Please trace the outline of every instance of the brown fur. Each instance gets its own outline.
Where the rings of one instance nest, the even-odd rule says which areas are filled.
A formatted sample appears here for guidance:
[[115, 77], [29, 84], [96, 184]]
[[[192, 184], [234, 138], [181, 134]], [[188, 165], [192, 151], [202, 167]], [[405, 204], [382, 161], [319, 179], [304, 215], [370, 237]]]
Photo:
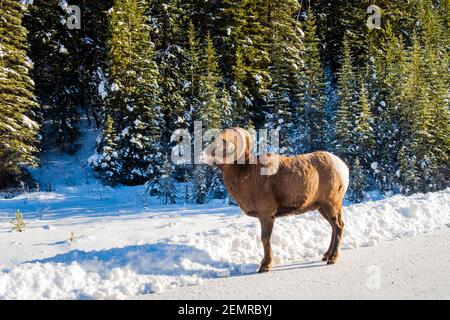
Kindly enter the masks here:
[[[264, 249], [264, 257], [260, 267], [259, 272], [269, 271], [272, 266], [272, 252], [270, 244], [270, 238], [275, 218], [290, 215], [296, 215], [317, 209], [332, 227], [332, 235], [330, 245], [323, 259], [329, 264], [334, 264], [338, 256], [339, 246], [341, 242], [344, 224], [342, 220], [342, 202], [346, 189], [334, 165], [330, 154], [326, 152], [318, 152], [290, 157], [272, 154], [267, 154], [255, 160], [250, 153], [250, 141], [247, 140], [244, 156], [247, 164], [227, 163], [218, 163], [225, 185], [230, 194], [246, 214], [258, 218], [261, 224], [261, 238]], [[262, 175], [260, 170], [269, 168], [274, 167], [274, 175]], [[227, 141], [236, 142], [236, 139], [230, 139], [230, 134], [228, 129], [220, 138]], [[252, 159], [257, 164], [250, 164]]]

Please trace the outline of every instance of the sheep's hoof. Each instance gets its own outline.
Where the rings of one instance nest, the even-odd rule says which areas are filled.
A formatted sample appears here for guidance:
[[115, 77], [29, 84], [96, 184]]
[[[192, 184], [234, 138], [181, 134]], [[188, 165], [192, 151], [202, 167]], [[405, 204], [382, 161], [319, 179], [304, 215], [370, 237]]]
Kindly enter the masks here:
[[337, 255], [333, 255], [329, 257], [327, 261], [327, 263], [328, 265], [335, 264], [338, 257]]
[[271, 271], [271, 267], [267, 266], [265, 267], [260, 267], [258, 271], [258, 273], [265, 273]]
[[322, 261], [328, 261], [330, 258], [331, 254], [328, 250], [323, 256]]
[[272, 263], [263, 263], [265, 262], [261, 263], [260, 268], [259, 267], [258, 273], [263, 273], [271, 271], [272, 267]]

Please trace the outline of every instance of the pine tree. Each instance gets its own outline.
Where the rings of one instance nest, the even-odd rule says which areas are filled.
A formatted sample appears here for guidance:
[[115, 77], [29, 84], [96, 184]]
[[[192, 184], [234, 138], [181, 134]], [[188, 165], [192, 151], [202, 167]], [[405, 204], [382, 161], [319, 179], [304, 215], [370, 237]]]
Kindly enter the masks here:
[[293, 150], [289, 150], [290, 144], [288, 138], [292, 132], [293, 127], [292, 120], [292, 94], [289, 81], [291, 72], [289, 64], [284, 59], [285, 55], [284, 46], [284, 41], [280, 34], [274, 32], [273, 41], [273, 46], [271, 51], [272, 63], [270, 67], [270, 76], [272, 81], [266, 103], [264, 107], [265, 119], [265, 127], [270, 130], [280, 130], [280, 153], [292, 153]]
[[371, 107], [368, 100], [368, 93], [364, 83], [364, 79], [360, 75], [360, 88], [356, 118], [355, 127], [352, 134], [355, 145], [355, 153], [360, 160], [361, 165], [366, 169], [368, 169], [374, 157], [374, 133], [372, 128], [374, 120], [371, 110]]
[[220, 88], [222, 79], [219, 68], [216, 54], [212, 40], [208, 33], [206, 40], [206, 44], [199, 64], [200, 68], [198, 95], [198, 99], [199, 105], [196, 113], [197, 117], [197, 120], [201, 121], [206, 129], [221, 128], [222, 111], [229, 108], [229, 106], [220, 104], [225, 101], [222, 96], [222, 90]]
[[30, 44], [30, 57], [35, 64], [31, 74], [36, 84], [36, 93], [39, 103], [43, 106], [42, 110], [45, 123], [42, 130], [43, 135], [44, 149], [55, 145], [65, 152], [72, 153], [76, 152], [79, 147], [78, 140], [80, 136], [78, 125], [80, 115], [79, 108], [82, 103], [81, 94], [82, 85], [80, 81], [80, 61], [84, 61], [81, 42], [82, 37], [81, 30], [69, 29], [66, 24], [66, 20], [70, 14], [65, 2], [54, 0], [47, 1], [41, 0], [36, 0], [29, 6], [29, 13], [24, 21], [27, 28], [30, 32], [28, 39]]
[[406, 80], [406, 59], [402, 43], [402, 39], [395, 36], [389, 23], [386, 27], [386, 41], [383, 47], [386, 51], [374, 56], [377, 66], [377, 75], [376, 79], [377, 93], [375, 111], [378, 119], [375, 128], [375, 138], [377, 147], [376, 158], [378, 163], [377, 172], [375, 171], [377, 187], [382, 191], [389, 191], [398, 190], [399, 186], [399, 182], [398, 178], [399, 168], [398, 157], [402, 143], [400, 126], [401, 118], [401, 102], [400, 98], [403, 90], [403, 84]]
[[0, 150], [0, 188], [12, 183], [6, 180], [14, 181], [21, 172], [21, 165], [34, 165], [38, 162], [34, 155], [37, 151], [37, 132], [39, 128], [38, 124], [34, 121], [37, 104], [34, 94], [34, 83], [29, 75], [32, 65], [27, 55], [26, 41], [27, 33], [26, 29], [22, 26], [23, 6], [16, 1], [8, 0], [0, 0], [0, 14], [2, 22], [0, 26]]
[[402, 189], [405, 193], [409, 193], [421, 191], [428, 191], [430, 187], [430, 180], [433, 173], [432, 164], [435, 160], [430, 148], [432, 144], [431, 136], [429, 132], [431, 120], [430, 99], [429, 90], [423, 76], [424, 69], [422, 51], [419, 38], [415, 34], [413, 40], [413, 46], [410, 55], [407, 72], [408, 76], [407, 81], [404, 86], [402, 100], [402, 133], [404, 138], [401, 156], [405, 159], [398, 159], [404, 163], [406, 158], [411, 165], [401, 164], [401, 175]]
[[367, 178], [366, 173], [360, 162], [359, 158], [354, 159], [354, 164], [352, 168], [352, 180], [350, 186], [350, 200], [354, 202], [361, 202], [364, 198], [364, 192], [367, 188]]
[[150, 29], [145, 19], [144, 13], [145, 9], [137, 0], [116, 0], [109, 19], [109, 32], [110, 36], [107, 43], [109, 67], [108, 71], [110, 87], [107, 103], [107, 107], [112, 116], [117, 129], [117, 148], [122, 169], [121, 176], [122, 183], [133, 184], [141, 183], [158, 174], [161, 162], [161, 126], [163, 122], [161, 113], [160, 90], [158, 83], [158, 69], [154, 59], [153, 43], [149, 40]]
[[342, 156], [346, 160], [351, 163], [354, 150], [354, 142], [352, 139], [352, 132], [356, 119], [355, 105], [357, 100], [357, 95], [352, 62], [350, 48], [348, 43], [348, 39], [344, 39], [344, 52], [342, 66], [339, 73], [338, 86], [338, 101], [337, 112], [335, 120], [335, 149], [338, 155]]
[[97, 153], [95, 156], [91, 157], [89, 162], [98, 173], [105, 183], [109, 185], [113, 185], [120, 181], [122, 172], [121, 164], [117, 147], [116, 137], [114, 125], [112, 117], [108, 115], [100, 136], [99, 139], [100, 143], [97, 147]]
[[294, 144], [297, 148], [296, 152], [301, 152], [305, 153], [314, 151], [325, 150], [328, 143], [327, 134], [328, 122], [325, 108], [326, 98], [326, 83], [319, 50], [319, 42], [316, 27], [316, 21], [310, 8], [307, 14], [307, 18], [304, 24], [304, 35], [303, 42], [304, 46], [303, 59], [303, 65], [300, 72], [300, 81], [302, 84], [302, 88], [295, 114], [297, 130], [294, 133], [296, 137]]
[[[261, 109], [265, 104], [269, 92], [268, 87], [270, 84], [270, 76], [268, 70], [270, 63], [270, 51], [272, 35], [270, 28], [268, 13], [270, 10], [271, 3], [263, 0], [245, 0], [241, 1], [229, 0], [225, 0], [223, 4], [224, 8], [221, 13], [222, 20], [226, 22], [222, 25], [222, 33], [224, 36], [223, 57], [222, 59], [227, 67], [231, 66], [233, 73], [231, 76], [233, 83], [238, 84], [237, 88], [242, 96], [238, 103], [244, 102], [246, 111], [241, 123], [246, 124], [251, 123], [255, 125], [264, 122], [264, 114]], [[236, 61], [238, 56], [241, 68], [236, 69]]]
[[432, 178], [432, 191], [443, 189], [449, 186], [449, 182], [447, 178], [450, 170], [450, 96], [448, 85], [446, 68], [449, 64], [448, 54], [439, 61], [435, 60], [431, 68], [431, 72], [434, 76], [434, 81], [431, 82], [431, 89], [432, 95], [430, 98], [430, 109], [431, 115], [429, 131], [432, 142], [431, 151], [434, 156], [434, 164], [435, 172]]
[[[204, 129], [218, 129], [222, 128], [224, 115], [230, 108], [228, 96], [224, 87], [217, 60], [217, 56], [213, 44], [212, 39], [207, 34], [206, 42], [202, 51], [199, 62], [198, 89], [198, 106], [195, 114], [196, 120], [201, 121]], [[217, 169], [209, 167], [205, 168], [204, 165], [197, 165], [193, 172], [194, 180], [195, 199], [197, 203], [205, 203], [208, 199], [209, 195], [217, 196], [223, 193], [224, 188]]]
[[248, 99], [249, 94], [248, 89], [245, 85], [246, 73], [245, 67], [243, 59], [243, 55], [241, 47], [236, 48], [235, 64], [232, 68], [233, 72], [233, 82], [231, 88], [231, 96], [234, 104], [233, 107], [233, 112], [231, 116], [233, 125], [236, 125], [241, 127], [246, 128], [251, 126], [251, 119], [249, 119], [246, 111], [247, 107], [250, 103]]
[[276, 129], [280, 130], [280, 142], [281, 152], [286, 152], [292, 154], [294, 150], [291, 138], [296, 130], [294, 122], [294, 111], [298, 105], [298, 98], [303, 91], [301, 79], [299, 75], [299, 71], [302, 66], [302, 58], [303, 44], [301, 40], [301, 36], [302, 32], [298, 21], [293, 16], [301, 9], [298, 1], [288, 1], [271, 1], [268, 7], [268, 21], [272, 34], [272, 45], [269, 51], [271, 60], [270, 69], [271, 84], [269, 88], [269, 93], [264, 111], [265, 111], [265, 126], [271, 129]]
[[175, 173], [175, 169], [171, 163], [167, 156], [165, 156], [162, 167], [160, 171], [159, 176], [152, 180], [147, 183], [147, 187], [151, 195], [155, 196], [164, 204], [175, 204], [177, 199], [177, 190], [176, 181], [173, 175]]
[[77, 70], [79, 80], [80, 112], [85, 114], [89, 125], [93, 122], [96, 127], [100, 127], [102, 122], [102, 114], [106, 111], [103, 109], [104, 103], [106, 78], [105, 73], [107, 69], [106, 48], [106, 44], [108, 28], [108, 17], [107, 10], [112, 7], [113, 0], [99, 1], [84, 1], [78, 0], [69, 3], [79, 5], [82, 11], [81, 30], [77, 30], [80, 34], [76, 40], [76, 44], [80, 49], [80, 57], [72, 57], [79, 66]]
[[[363, 176], [364, 180], [364, 184], [360, 183], [356, 184], [359, 193], [363, 191], [367, 191], [363, 187], [367, 188], [372, 180], [373, 176], [370, 169], [377, 170], [377, 164], [375, 160], [375, 146], [373, 124], [374, 126], [374, 118], [371, 111], [371, 106], [368, 99], [368, 93], [365, 84], [365, 79], [361, 74], [359, 80], [360, 88], [356, 112], [356, 118], [355, 127], [351, 135], [354, 142], [354, 155], [352, 156], [358, 158], [358, 165], [354, 164], [359, 175]], [[361, 200], [359, 195], [357, 199]]]
[[448, 68], [449, 62], [447, 49], [449, 38], [446, 33], [445, 20], [440, 19], [439, 9], [434, 6], [431, 1], [424, 1], [421, 5], [420, 15], [423, 22], [421, 26], [422, 33], [421, 38], [423, 45], [422, 53], [423, 77], [428, 90], [429, 106], [427, 110], [429, 110], [429, 122], [427, 128], [428, 137], [427, 142], [428, 157], [427, 155], [428, 166], [425, 170], [429, 178], [427, 180], [425, 190], [433, 191], [445, 188], [448, 184], [446, 177], [449, 171], [450, 140], [449, 121], [450, 118], [449, 113], [450, 108], [448, 83], [450, 79], [448, 75]]
[[319, 20], [318, 31], [321, 38], [326, 44], [322, 49], [324, 60], [333, 72], [338, 73], [342, 66], [343, 60], [339, 58], [344, 55], [345, 47], [341, 45], [347, 37], [347, 44], [353, 53], [353, 58], [356, 65], [359, 60], [365, 61], [363, 54], [366, 52], [365, 34], [367, 29], [366, 24], [367, 17], [366, 12], [369, 5], [374, 3], [366, 0], [358, 1], [357, 2], [345, 0], [346, 1], [308, 1]]
[[152, 40], [155, 45], [155, 60], [158, 66], [159, 74], [158, 82], [161, 92], [161, 108], [164, 115], [164, 122], [162, 136], [162, 142], [165, 154], [169, 152], [170, 137], [175, 130], [188, 127], [185, 116], [188, 109], [189, 87], [190, 84], [188, 59], [189, 53], [187, 42], [188, 34], [183, 30], [187, 23], [186, 5], [182, 1], [176, 0], [156, 0], [150, 2], [150, 6], [148, 15], [151, 20], [152, 30]]
[[193, 182], [193, 200], [198, 204], [205, 204], [208, 200], [208, 193], [209, 189], [208, 186], [210, 183], [209, 179], [210, 175], [207, 171], [211, 171], [204, 165], [196, 165], [192, 173], [191, 179]]
[[188, 27], [188, 66], [187, 64], [189, 84], [187, 96], [188, 104], [189, 104], [188, 113], [185, 117], [189, 120], [193, 120], [191, 118], [193, 113], [195, 113], [199, 103], [198, 98], [200, 66], [200, 50], [198, 38], [196, 30], [194, 25], [192, 21], [190, 21]]

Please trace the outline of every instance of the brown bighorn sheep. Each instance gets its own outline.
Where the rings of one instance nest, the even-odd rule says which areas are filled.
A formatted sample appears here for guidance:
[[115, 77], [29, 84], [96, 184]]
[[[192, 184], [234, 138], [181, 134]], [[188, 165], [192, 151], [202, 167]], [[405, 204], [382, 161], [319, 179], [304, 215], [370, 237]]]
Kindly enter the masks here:
[[[258, 272], [266, 272], [271, 270], [273, 257], [270, 243], [270, 239], [274, 223], [276, 217], [300, 214], [317, 209], [332, 227], [332, 235], [330, 245], [322, 259], [329, 264], [335, 263], [338, 256], [344, 225], [342, 217], [342, 202], [349, 183], [349, 169], [340, 158], [328, 152], [317, 152], [289, 157], [273, 154], [268, 154], [257, 157], [251, 154], [252, 138], [249, 132], [240, 128], [235, 128], [224, 130], [203, 153], [203, 162], [210, 165], [217, 165], [222, 173], [224, 183], [228, 191], [243, 211], [250, 216], [257, 217], [261, 224], [261, 239], [264, 249], [264, 256]], [[268, 170], [270, 174], [264, 174], [264, 170]]]

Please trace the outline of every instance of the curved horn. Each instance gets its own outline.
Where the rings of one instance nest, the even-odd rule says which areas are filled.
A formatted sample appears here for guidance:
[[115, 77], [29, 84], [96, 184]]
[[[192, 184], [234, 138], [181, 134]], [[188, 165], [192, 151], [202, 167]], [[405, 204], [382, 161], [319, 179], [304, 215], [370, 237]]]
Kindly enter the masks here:
[[248, 131], [244, 129], [240, 128], [234, 128], [235, 132], [236, 132], [237, 142], [235, 154], [236, 154], [236, 160], [237, 160], [239, 164], [243, 164], [247, 161], [249, 160], [251, 147], [252, 147], [253, 140], [252, 137]]
[[[221, 164], [231, 164], [237, 162], [242, 165], [248, 157], [252, 139], [250, 135], [246, 130], [239, 128], [233, 128], [231, 129], [227, 129], [223, 132], [218, 140], [216, 145], [217, 151], [215, 157], [216, 163]], [[226, 154], [221, 154], [224, 149], [223, 141], [227, 144], [229, 143], [233, 145], [233, 149], [230, 149], [230, 152]]]

